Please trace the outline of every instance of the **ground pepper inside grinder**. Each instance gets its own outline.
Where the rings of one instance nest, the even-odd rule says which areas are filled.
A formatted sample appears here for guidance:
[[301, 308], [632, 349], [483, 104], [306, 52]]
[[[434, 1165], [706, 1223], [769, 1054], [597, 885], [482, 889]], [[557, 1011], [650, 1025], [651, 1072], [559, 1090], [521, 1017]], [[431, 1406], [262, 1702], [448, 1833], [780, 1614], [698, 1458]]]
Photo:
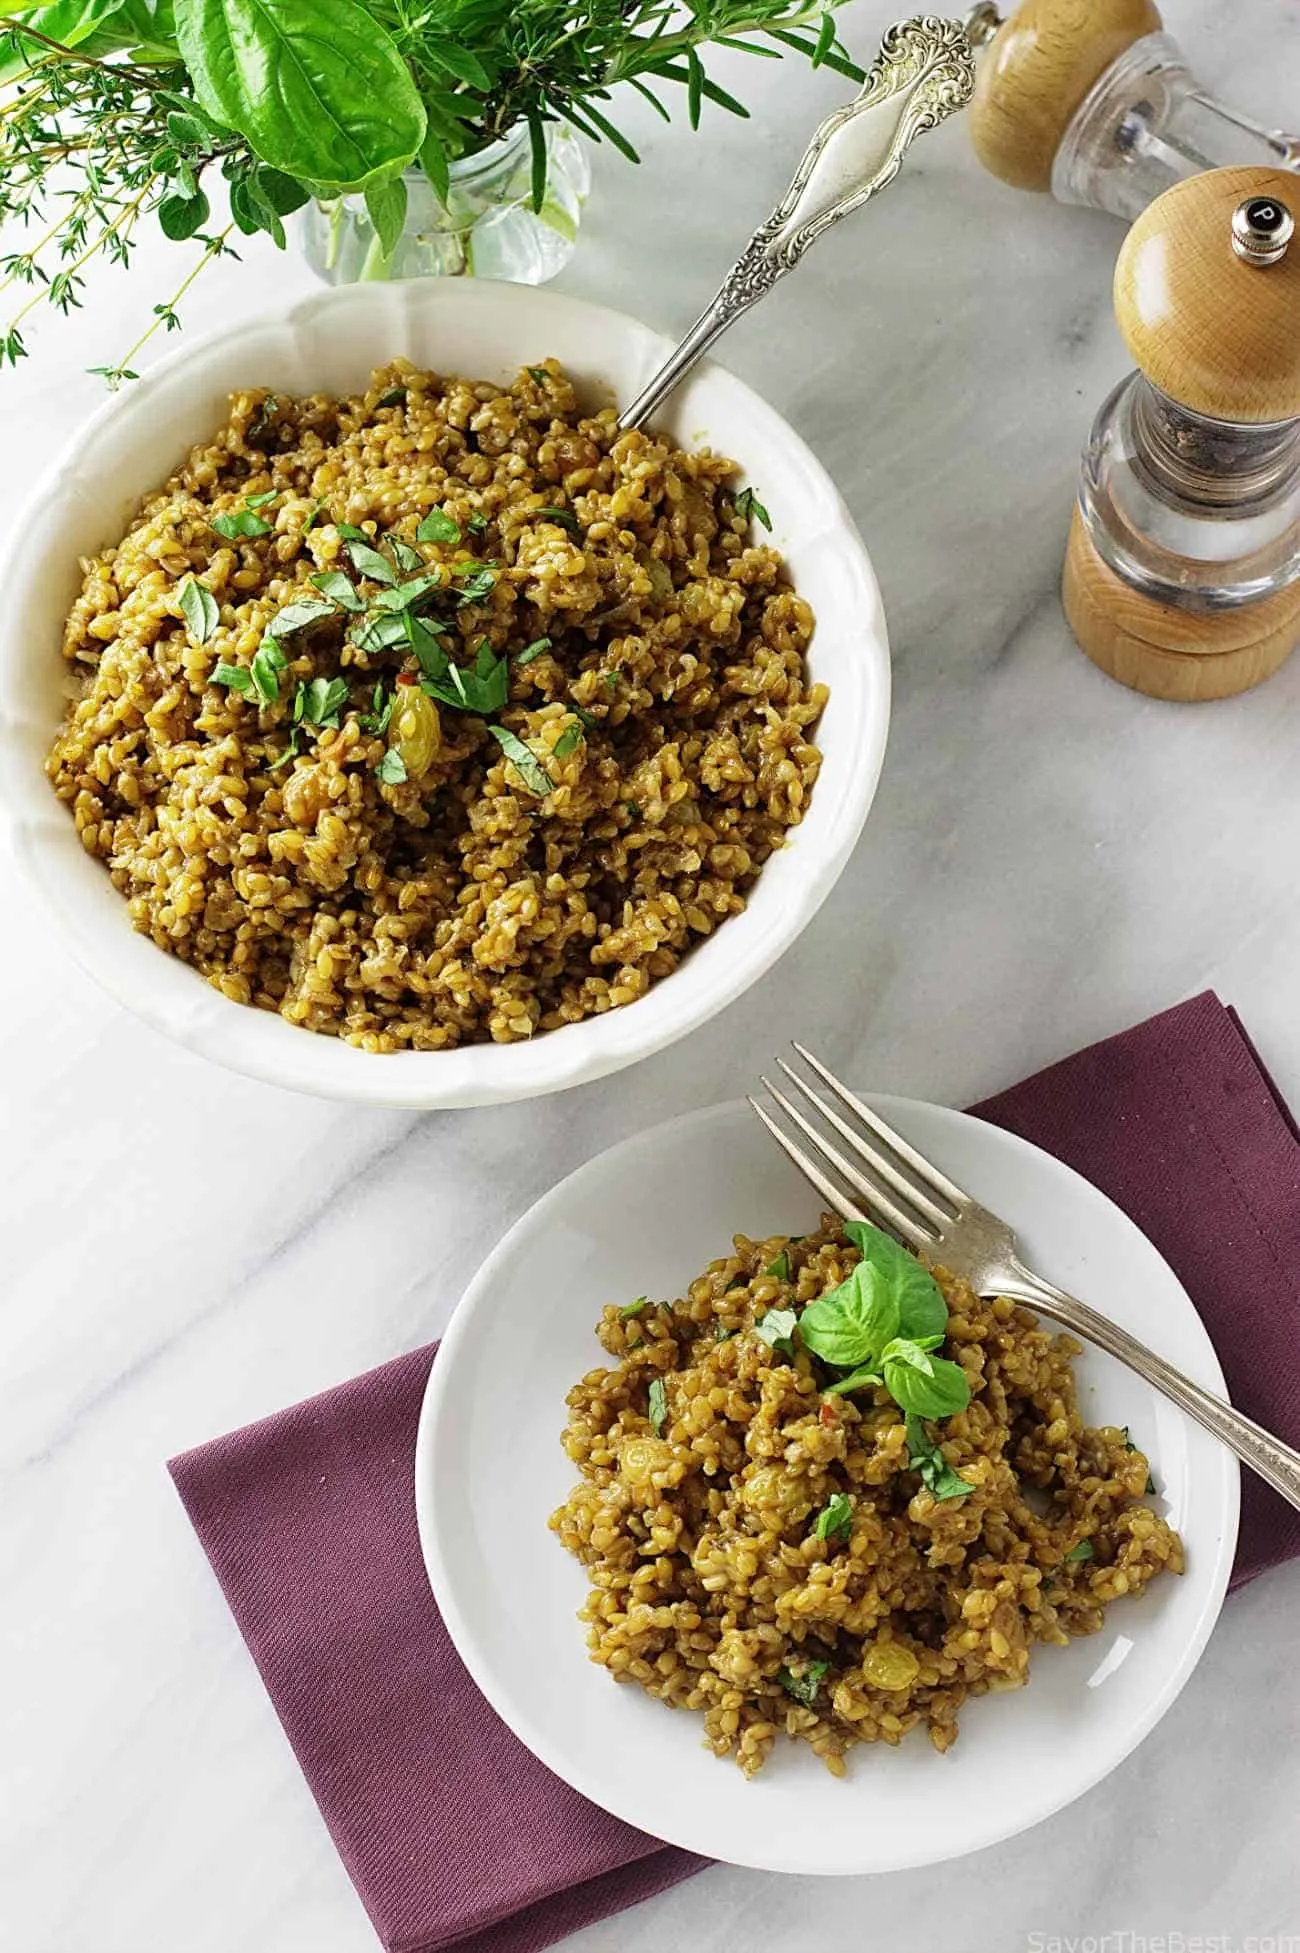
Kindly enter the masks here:
[[1300, 180], [1276, 170], [1231, 167], [1183, 181], [1157, 199], [1134, 224], [1119, 256], [1114, 309], [1137, 369], [1103, 405], [1088, 441], [1065, 566], [1062, 601], [1083, 650], [1108, 673], [1142, 693], [1175, 701], [1232, 696], [1271, 675], [1300, 640], [1300, 238], [1293, 241]]

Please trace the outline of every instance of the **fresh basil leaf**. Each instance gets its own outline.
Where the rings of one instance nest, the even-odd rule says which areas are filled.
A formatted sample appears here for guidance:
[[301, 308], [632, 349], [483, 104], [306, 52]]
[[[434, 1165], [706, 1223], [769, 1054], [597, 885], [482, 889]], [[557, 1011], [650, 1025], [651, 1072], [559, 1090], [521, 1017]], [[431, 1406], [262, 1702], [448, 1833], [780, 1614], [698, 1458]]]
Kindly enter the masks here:
[[279, 678], [287, 663], [285, 655], [270, 636], [264, 637], [250, 664], [253, 685], [264, 702], [268, 704], [275, 703], [279, 697]]
[[[385, 260], [390, 258], [402, 236], [407, 216], [407, 186], [400, 174], [375, 181], [367, 185], [364, 194], [365, 206]], [[396, 404], [386, 396], [377, 405]], [[399, 398], [405, 399], [405, 389], [399, 389]]]
[[580, 723], [572, 723], [563, 730], [552, 749], [555, 758], [561, 760], [568, 757], [584, 739], [584, 730]]
[[425, 136], [426, 118], [410, 67], [375, 12], [357, 0], [187, 0], [175, 0], [176, 39], [200, 106], [223, 126], [241, 133], [264, 164], [308, 183], [324, 194], [360, 189], [400, 171], [415, 155]]
[[529, 747], [507, 728], [496, 724], [489, 724], [487, 730], [497, 741], [525, 788], [537, 797], [544, 797], [552, 791], [554, 782], [550, 774]]
[[246, 507], [251, 510], [259, 510], [268, 506], [277, 499], [278, 490], [269, 490], [246, 497]]
[[827, 1386], [824, 1394], [828, 1396], [842, 1396], [869, 1385], [874, 1386], [882, 1382], [881, 1372], [877, 1364], [868, 1364], [858, 1368]]
[[532, 511], [533, 518], [537, 520], [547, 520], [563, 528], [575, 537], [581, 535], [582, 531], [576, 516], [571, 510], [556, 506], [549, 506]]
[[303, 598], [290, 603], [277, 613], [267, 628], [268, 634], [278, 639], [291, 635], [336, 614], [336, 607], [332, 602], [321, 599]]
[[478, 535], [485, 533], [489, 525], [489, 518], [481, 512], [474, 512], [469, 515], [464, 526], [469, 534]]
[[942, 1340], [947, 1328], [947, 1305], [934, 1277], [913, 1255], [882, 1230], [868, 1223], [847, 1222], [843, 1233], [859, 1250], [864, 1261], [892, 1286], [898, 1305], [898, 1325], [895, 1333], [919, 1342], [925, 1336], [936, 1335]]
[[337, 527], [337, 533], [342, 540], [362, 543], [368, 545], [372, 544], [372, 538], [364, 529], [349, 523], [339, 523]]
[[208, 683], [244, 693], [252, 691], [254, 682], [251, 672], [248, 668], [219, 662], [209, 675]]
[[395, 564], [400, 571], [407, 574], [423, 570], [425, 560], [418, 550], [401, 538], [390, 535], [388, 542]]
[[934, 1362], [929, 1352], [910, 1339], [895, 1336], [880, 1353], [882, 1365], [892, 1360], [905, 1364], [920, 1371], [924, 1376], [932, 1378], [934, 1374]]
[[530, 366], [525, 368], [537, 385], [542, 386], [546, 385], [551, 376], [546, 368], [539, 366]]
[[790, 1279], [790, 1262], [788, 1252], [783, 1249], [768, 1266], [764, 1271], [766, 1275], [774, 1277], [784, 1282]]
[[448, 661], [444, 674], [426, 679], [424, 688], [430, 695], [456, 708], [486, 717], [500, 710], [507, 702], [509, 691], [509, 667], [506, 657], [497, 657], [485, 640], [480, 646], [473, 668], [466, 669]]
[[394, 785], [405, 783], [407, 777], [407, 770], [405, 764], [396, 748], [390, 748], [375, 768], [376, 777], [385, 784]]
[[405, 640], [415, 655], [424, 679], [436, 685], [446, 679], [450, 666], [450, 658], [439, 640], [444, 627], [432, 620], [418, 617], [408, 609], [401, 616]]
[[540, 637], [532, 642], [516, 655], [515, 662], [517, 667], [522, 668], [544, 653], [551, 649], [552, 641], [549, 637]]
[[372, 700], [372, 707], [370, 712], [359, 715], [359, 723], [362, 729], [373, 734], [382, 735], [387, 730], [396, 699], [396, 693], [386, 689], [383, 680], [378, 680], [375, 685]]
[[348, 554], [358, 574], [389, 587], [396, 582], [396, 573], [391, 563], [369, 541], [363, 542], [349, 539], [346, 544]]
[[799, 1320], [792, 1310], [769, 1310], [755, 1323], [755, 1334], [775, 1352], [793, 1359], [794, 1351], [792, 1336]]
[[639, 1316], [647, 1306], [648, 1300], [647, 1296], [643, 1295], [619, 1310], [619, 1319], [625, 1321]]
[[927, 1418], [945, 1418], [963, 1410], [970, 1401], [970, 1390], [965, 1371], [956, 1362], [919, 1353], [922, 1363], [929, 1365], [928, 1374], [912, 1360], [888, 1359], [882, 1364], [885, 1386], [902, 1409]]
[[1079, 1563], [1092, 1560], [1095, 1556], [1095, 1550], [1090, 1539], [1083, 1539], [1064, 1556], [1065, 1563]]
[[310, 200], [311, 191], [295, 177], [273, 168], [262, 168], [257, 173], [256, 180], [259, 194], [275, 213], [281, 217], [294, 213]]
[[287, 745], [278, 758], [270, 763], [266, 771], [273, 772], [278, 770], [286, 765], [297, 756], [300, 750], [300, 729], [296, 725], [291, 732]]
[[179, 604], [188, 629], [196, 644], [202, 645], [209, 639], [219, 623], [219, 608], [211, 592], [190, 573], [182, 579], [178, 592]]
[[668, 1409], [665, 1384], [662, 1378], [656, 1377], [650, 1382], [648, 1396], [648, 1414], [653, 1429], [658, 1436], [662, 1436], [668, 1420]]
[[363, 613], [366, 607], [364, 600], [346, 573], [340, 570], [333, 570], [314, 575], [309, 579], [312, 583], [332, 605], [354, 613]]
[[801, 1674], [795, 1675], [788, 1667], [782, 1666], [777, 1672], [776, 1678], [786, 1692], [802, 1705], [810, 1709], [815, 1708], [822, 1680], [831, 1667], [828, 1660], [814, 1660], [807, 1662]]
[[808, 1306], [799, 1321], [804, 1344], [821, 1359], [836, 1368], [852, 1368], [877, 1360], [885, 1344], [896, 1334], [898, 1319], [897, 1301], [891, 1285], [877, 1278], [870, 1264], [861, 1261], [846, 1281]]
[[831, 1541], [837, 1533], [846, 1539], [851, 1531], [854, 1506], [853, 1497], [837, 1491], [818, 1515], [814, 1527], [814, 1535], [818, 1540]]
[[327, 512], [327, 503], [323, 500], [318, 500], [310, 510], [301, 532], [304, 535], [310, 532]]
[[923, 1483], [937, 1502], [968, 1496], [973, 1487], [949, 1465], [941, 1449], [928, 1435], [920, 1418], [914, 1413], [908, 1413], [905, 1420], [908, 1448], [908, 1466], [918, 1471]]
[[416, 532], [416, 541], [454, 544], [460, 542], [462, 532], [457, 522], [441, 508], [434, 508], [429, 511], [420, 522]]
[[772, 522], [768, 511], [756, 495], [752, 487], [746, 487], [733, 495], [733, 505], [738, 513], [747, 521], [757, 520], [771, 533]]
[[398, 612], [411, 608], [439, 587], [442, 581], [440, 572], [434, 570], [415, 577], [399, 586], [386, 589], [375, 599], [375, 607], [381, 611]]
[[246, 502], [236, 510], [215, 515], [211, 520], [211, 527], [219, 534], [229, 540], [257, 538], [271, 533], [273, 526], [255, 511], [274, 499], [274, 494], [248, 498]]

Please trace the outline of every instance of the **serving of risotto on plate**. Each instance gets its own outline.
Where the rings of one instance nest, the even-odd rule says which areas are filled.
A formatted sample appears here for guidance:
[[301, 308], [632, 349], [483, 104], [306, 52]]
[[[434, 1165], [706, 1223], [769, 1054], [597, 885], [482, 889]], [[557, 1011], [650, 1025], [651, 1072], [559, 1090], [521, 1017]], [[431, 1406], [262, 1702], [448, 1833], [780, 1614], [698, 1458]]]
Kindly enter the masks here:
[[1184, 1566], [1181, 1539], [1149, 1501], [1157, 1492], [1146, 1457], [1123, 1428], [1083, 1424], [1071, 1364], [1080, 1346], [1007, 1299], [983, 1300], [943, 1269], [930, 1271], [878, 1229], [825, 1217], [816, 1234], [758, 1242], [741, 1237], [672, 1304], [640, 1299], [604, 1309], [597, 1333], [611, 1360], [571, 1390], [564, 1448], [583, 1476], [550, 1525], [586, 1569], [588, 1640], [593, 1660], [669, 1704], [701, 1713], [708, 1746], [756, 1772], [781, 1732], [808, 1743], [836, 1775], [853, 1743], [897, 1744], [919, 1724], [940, 1752], [952, 1745], [966, 1698], [1020, 1687], [1028, 1678], [1032, 1647], [1098, 1631], [1109, 1604]]
[[89, 853], [103, 861], [135, 925], [234, 999], [376, 1052], [523, 1039], [637, 999], [744, 904], [747, 889], [805, 811], [821, 763], [813, 733], [827, 695], [805, 669], [813, 622], [774, 549], [759, 540], [762, 484], [740, 488], [732, 461], [617, 427], [614, 409], [586, 414], [556, 360], [545, 360], [504, 387], [389, 365], [356, 397], [234, 395], [228, 419], [139, 508], [121, 540], [87, 561], [64, 637], [74, 690], [46, 768]]

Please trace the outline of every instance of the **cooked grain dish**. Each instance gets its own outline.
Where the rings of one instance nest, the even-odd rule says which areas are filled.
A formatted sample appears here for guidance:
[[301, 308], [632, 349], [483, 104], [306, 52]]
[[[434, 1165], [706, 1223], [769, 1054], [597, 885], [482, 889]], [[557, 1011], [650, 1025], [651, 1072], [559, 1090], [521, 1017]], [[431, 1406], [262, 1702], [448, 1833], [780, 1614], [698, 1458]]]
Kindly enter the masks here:
[[1007, 1300], [984, 1301], [942, 1269], [934, 1273], [948, 1311], [945, 1357], [963, 1371], [968, 1406], [944, 1420], [907, 1418], [882, 1384], [831, 1395], [832, 1371], [792, 1333], [771, 1348], [758, 1330], [772, 1336], [850, 1276], [860, 1256], [828, 1215], [814, 1236], [753, 1242], [742, 1237], [673, 1304], [605, 1308], [597, 1333], [613, 1364], [590, 1372], [571, 1393], [564, 1447], [583, 1477], [550, 1524], [585, 1567], [591, 1588], [583, 1612], [592, 1659], [669, 1704], [702, 1713], [708, 1746], [754, 1773], [781, 1731], [807, 1742], [837, 1776], [853, 1743], [897, 1744], [920, 1723], [939, 1752], [953, 1744], [965, 1699], [1025, 1683], [1033, 1647], [1097, 1631], [1109, 1602], [1138, 1595], [1160, 1571], [1182, 1571], [1181, 1540], [1147, 1502], [1148, 1460], [1118, 1427], [1085, 1428], [1078, 1409], [1070, 1359], [1080, 1347]]
[[763, 864], [803, 815], [820, 766], [812, 732], [827, 696], [804, 666], [814, 620], [753, 524], [764, 512], [726, 459], [615, 426], [614, 410], [584, 414], [559, 364], [548, 359], [503, 388], [389, 365], [360, 397], [287, 399], [256, 389], [233, 396], [228, 421], [144, 501], [122, 540], [87, 562], [64, 642], [77, 690], [46, 764], [87, 850], [104, 862], [137, 927], [232, 998], [375, 1051], [522, 1039], [634, 1000], [739, 909]]

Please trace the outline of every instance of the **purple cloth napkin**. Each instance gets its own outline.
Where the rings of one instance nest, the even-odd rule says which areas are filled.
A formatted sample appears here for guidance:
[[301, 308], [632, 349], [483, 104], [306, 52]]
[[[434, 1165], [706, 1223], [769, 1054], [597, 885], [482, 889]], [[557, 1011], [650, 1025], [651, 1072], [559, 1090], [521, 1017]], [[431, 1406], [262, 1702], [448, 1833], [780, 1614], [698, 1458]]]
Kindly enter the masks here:
[[[388, 1953], [530, 1953], [686, 1878], [706, 1862], [636, 1832], [587, 1803], [535, 1761], [478, 1694], [452, 1648], [427, 1586], [414, 1520], [413, 1455], [418, 1411], [433, 1352], [427, 1346], [277, 1416], [172, 1460], [170, 1471], [344, 1862]], [[1235, 1402], [1294, 1443], [1300, 1441], [1300, 1289], [1300, 1140], [1234, 1016], [1208, 994], [1066, 1060], [974, 1110], [1072, 1164], [1128, 1211], [1179, 1273], [1217, 1341]], [[1300, 1516], [1247, 1474], [1235, 1585], [1300, 1551]]]

